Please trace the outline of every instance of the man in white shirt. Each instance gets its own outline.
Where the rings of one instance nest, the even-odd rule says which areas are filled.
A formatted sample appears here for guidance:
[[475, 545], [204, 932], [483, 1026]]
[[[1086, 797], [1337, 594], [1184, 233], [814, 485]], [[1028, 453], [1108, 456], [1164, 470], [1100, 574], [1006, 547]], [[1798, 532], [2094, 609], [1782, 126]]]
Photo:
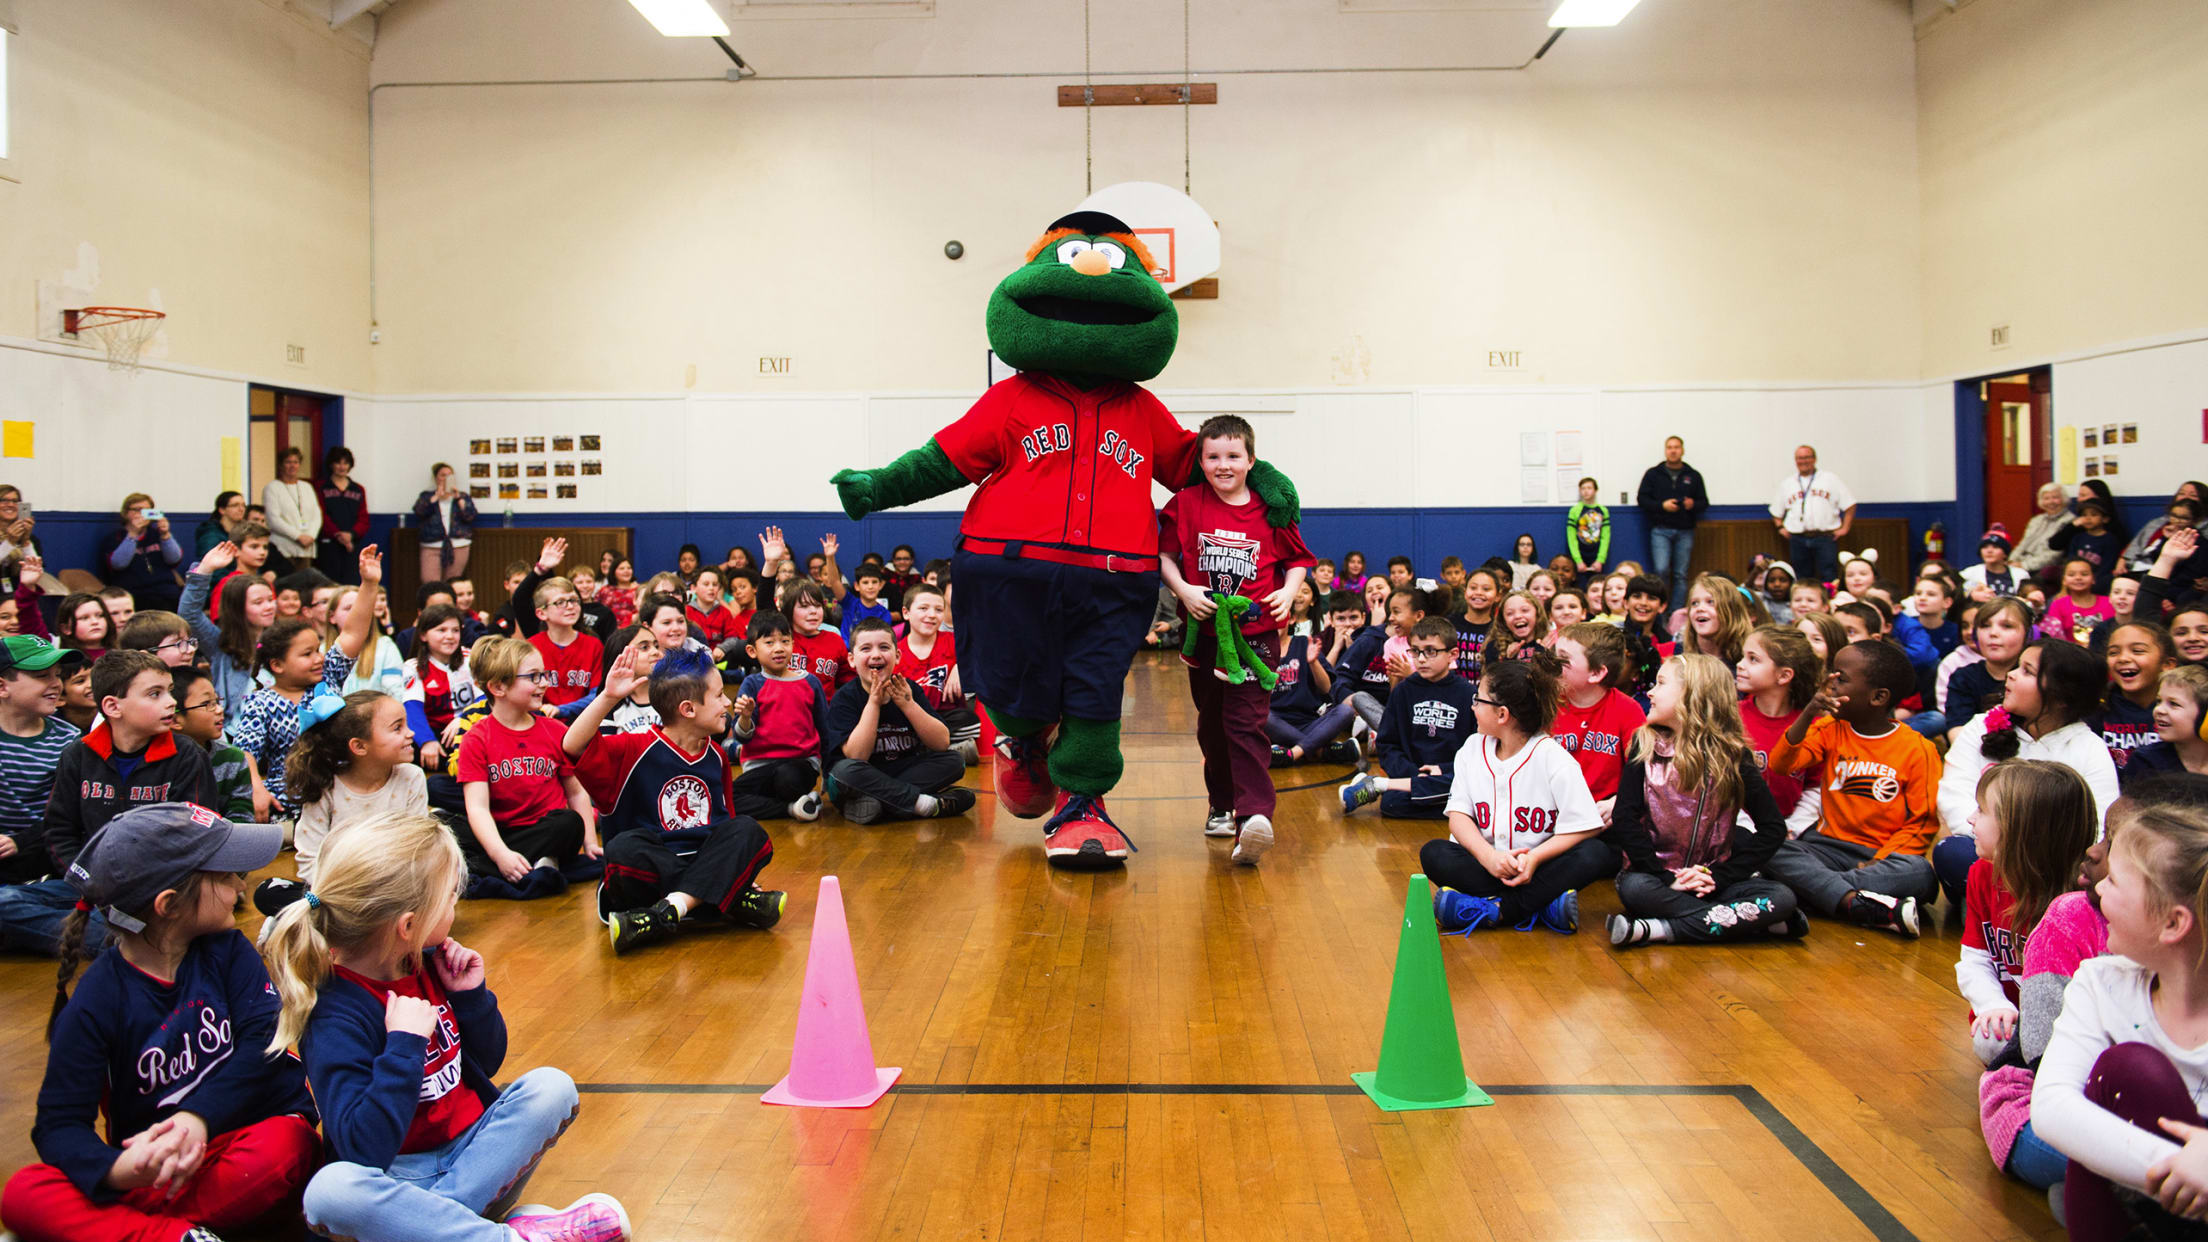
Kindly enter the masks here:
[[1828, 582], [1839, 575], [1838, 541], [1850, 531], [1857, 502], [1843, 480], [1831, 472], [1819, 471], [1816, 449], [1804, 444], [1794, 451], [1795, 473], [1783, 479], [1768, 509], [1778, 530], [1789, 539], [1789, 559], [1804, 580]]

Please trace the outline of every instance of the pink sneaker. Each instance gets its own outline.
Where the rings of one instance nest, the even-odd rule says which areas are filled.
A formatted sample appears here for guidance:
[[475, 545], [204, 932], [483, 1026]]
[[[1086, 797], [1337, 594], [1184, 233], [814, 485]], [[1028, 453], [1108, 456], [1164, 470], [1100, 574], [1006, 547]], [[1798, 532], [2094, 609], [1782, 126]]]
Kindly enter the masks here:
[[592, 1192], [559, 1211], [537, 1205], [524, 1205], [503, 1222], [526, 1242], [625, 1242], [629, 1237], [629, 1220], [622, 1205], [609, 1195]]

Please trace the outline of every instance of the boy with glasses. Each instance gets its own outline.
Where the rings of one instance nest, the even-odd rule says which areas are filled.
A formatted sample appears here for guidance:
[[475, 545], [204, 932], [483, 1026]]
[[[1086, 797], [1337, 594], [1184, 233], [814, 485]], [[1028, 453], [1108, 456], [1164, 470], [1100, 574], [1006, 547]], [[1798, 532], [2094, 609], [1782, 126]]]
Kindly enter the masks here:
[[115, 649], [150, 651], [172, 670], [193, 665], [199, 645], [182, 616], [165, 610], [145, 610], [132, 616], [131, 620], [118, 628]]
[[[234, 822], [255, 821], [252, 774], [242, 749], [229, 742], [223, 733], [225, 718], [220, 697], [209, 674], [195, 666], [171, 664], [171, 686], [176, 705], [174, 731], [195, 741], [207, 752], [214, 774], [217, 798], [209, 805]], [[165, 658], [167, 653], [156, 648], [155, 654]]]
[[1409, 655], [1415, 675], [1402, 680], [1391, 693], [1376, 734], [1378, 767], [1388, 775], [1360, 774], [1339, 788], [1345, 815], [1378, 800], [1383, 817], [1443, 820], [1452, 786], [1456, 756], [1475, 731], [1473, 705], [1479, 694], [1475, 684], [1456, 672], [1457, 630], [1451, 619], [1429, 615], [1414, 623], [1409, 634]]
[[[603, 642], [582, 630], [583, 598], [572, 580], [554, 574], [566, 556], [567, 544], [563, 538], [545, 539], [534, 567], [515, 585], [512, 595], [512, 610], [519, 621], [520, 633], [542, 657], [550, 676], [542, 700], [557, 709], [590, 699], [605, 661]], [[561, 712], [563, 718], [573, 717], [574, 711]]]
[[594, 859], [601, 856], [593, 805], [564, 749], [566, 726], [538, 714], [554, 676], [533, 644], [516, 638], [485, 639], [471, 654], [470, 671], [491, 705], [490, 714], [461, 738], [454, 766], [465, 803], [467, 831], [458, 834], [469, 874], [466, 896], [524, 899], [556, 895], [566, 889], [562, 869], [580, 853]]

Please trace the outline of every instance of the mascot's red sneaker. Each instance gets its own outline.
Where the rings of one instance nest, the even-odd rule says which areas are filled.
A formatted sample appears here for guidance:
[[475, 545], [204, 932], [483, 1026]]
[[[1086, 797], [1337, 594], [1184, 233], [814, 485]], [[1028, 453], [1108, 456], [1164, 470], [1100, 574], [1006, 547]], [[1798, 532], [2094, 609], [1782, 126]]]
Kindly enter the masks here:
[[1049, 813], [1060, 795], [1048, 771], [1047, 761], [1052, 732], [1047, 730], [1028, 739], [999, 734], [995, 749], [994, 784], [1000, 807], [1019, 818], [1035, 818]]
[[1102, 799], [1060, 791], [1058, 795], [1058, 810], [1045, 825], [1046, 860], [1051, 866], [1072, 870], [1103, 870], [1123, 866], [1133, 846], [1109, 818]]

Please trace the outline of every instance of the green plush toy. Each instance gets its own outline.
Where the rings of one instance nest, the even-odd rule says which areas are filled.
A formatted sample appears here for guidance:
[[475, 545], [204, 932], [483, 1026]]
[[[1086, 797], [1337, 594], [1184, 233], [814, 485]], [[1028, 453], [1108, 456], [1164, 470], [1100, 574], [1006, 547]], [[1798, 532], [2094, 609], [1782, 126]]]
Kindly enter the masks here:
[[[1266, 665], [1241, 629], [1240, 621], [1255, 605], [1245, 596], [1206, 592], [1216, 607], [1210, 619], [1214, 634], [1215, 674], [1230, 684], [1242, 684], [1254, 677], [1263, 689], [1271, 691], [1278, 682], [1278, 674]], [[1201, 631], [1197, 625], [1189, 624], [1185, 631], [1183, 653], [1193, 660]]]
[[[1121, 865], [1132, 847], [1102, 801], [1124, 773], [1119, 724], [1125, 676], [1144, 639], [1159, 591], [1155, 484], [1181, 488], [1201, 478], [1196, 436], [1136, 382], [1159, 375], [1172, 356], [1178, 329], [1176, 307], [1152, 273], [1150, 256], [1127, 224], [1102, 212], [1079, 211], [1055, 221], [989, 299], [985, 325], [992, 348], [1019, 373], [991, 388], [962, 418], [883, 468], [838, 471], [831, 479], [845, 512], [854, 519], [973, 485], [954, 558], [960, 684], [985, 708], [999, 735], [994, 788], [1001, 807], [1020, 817], [1045, 816], [1045, 855], [1054, 866], [1094, 870]], [[1293, 526], [1301, 513], [1294, 486], [1276, 468], [1258, 461], [1248, 479], [1276, 526]]]

